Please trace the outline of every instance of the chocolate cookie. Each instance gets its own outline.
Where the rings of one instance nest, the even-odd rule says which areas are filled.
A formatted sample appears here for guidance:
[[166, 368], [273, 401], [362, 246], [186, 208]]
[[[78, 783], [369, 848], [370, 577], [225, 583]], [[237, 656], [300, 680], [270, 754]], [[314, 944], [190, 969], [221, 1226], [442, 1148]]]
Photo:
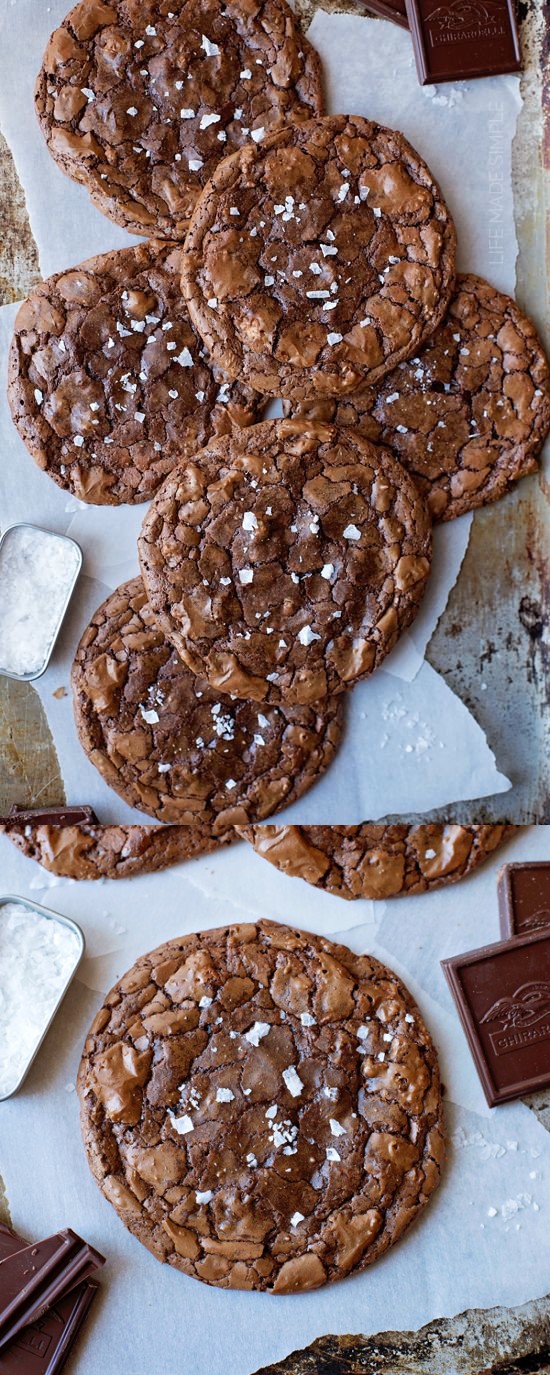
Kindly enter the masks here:
[[211, 826], [201, 823], [186, 826], [114, 825], [86, 824], [61, 826], [45, 825], [11, 825], [6, 835], [22, 853], [37, 862], [51, 874], [78, 880], [84, 880], [128, 878], [161, 870], [179, 862], [213, 851], [238, 837], [229, 831], [222, 837], [214, 837]]
[[448, 520], [500, 498], [520, 477], [537, 470], [536, 460], [550, 426], [550, 371], [534, 327], [513, 300], [476, 275], [460, 275], [446, 320], [416, 356], [402, 363], [378, 386], [364, 385], [348, 397], [338, 400], [326, 398], [285, 405], [286, 414], [352, 427], [369, 439], [389, 446], [418, 483], [435, 520]]
[[440, 1086], [435, 1049], [411, 996], [390, 970], [368, 955], [355, 956], [344, 946], [267, 921], [181, 937], [144, 956], [107, 996], [86, 1041], [78, 1079], [84, 1139], [90, 1167], [101, 1189], [132, 1233], [159, 1259], [213, 1286], [290, 1294], [314, 1288], [368, 1266], [394, 1244], [422, 1209], [439, 1181], [444, 1151]]
[[142, 571], [151, 607], [166, 634], [193, 672], [204, 673], [213, 687], [259, 702], [312, 703], [349, 687], [375, 670], [417, 612], [431, 565], [431, 520], [413, 482], [389, 452], [337, 427], [282, 420], [265, 422], [240, 435], [214, 441], [189, 465], [174, 472], [157, 495], [145, 519], [139, 544]]
[[253, 826], [239, 829], [239, 833], [251, 842], [257, 852], [285, 874], [298, 877], [339, 897], [350, 900], [358, 898], [379, 899], [417, 894], [460, 880], [481, 864], [516, 828], [505, 825], [377, 825], [368, 823], [354, 826]]
[[230, 382], [208, 357], [191, 324], [180, 290], [181, 249], [168, 243], [151, 242], [96, 257], [67, 272], [54, 275], [36, 288], [18, 312], [9, 360], [8, 400], [19, 435], [39, 465], [61, 486], [85, 501], [97, 504], [139, 503], [149, 499], [177, 462], [186, 460], [211, 437], [254, 422], [260, 398], [239, 383]]
[[241, 377], [257, 390], [297, 401], [305, 397], [347, 394], [364, 381], [375, 382], [419, 348], [445, 315], [454, 284], [455, 234], [450, 215], [428, 167], [401, 134], [360, 118], [340, 115], [287, 126], [268, 137], [263, 145], [246, 147], [218, 167], [195, 208], [183, 257], [183, 288], [195, 324], [215, 358], [231, 377]]
[[307, 707], [258, 709], [252, 702], [235, 701], [214, 691], [204, 679], [197, 679], [183, 664], [154, 621], [140, 578], [120, 586], [97, 610], [77, 649], [72, 676], [77, 729], [84, 749], [107, 783], [129, 803], [160, 821], [206, 827], [210, 835], [222, 836], [235, 825], [267, 817], [304, 794], [331, 762], [340, 739], [341, 713], [337, 698], [328, 699], [319, 710]]
[[97, 208], [134, 233], [182, 238], [199, 192], [222, 157], [251, 139], [259, 142], [269, 128], [283, 119], [308, 116], [322, 112], [322, 83], [319, 59], [304, 37], [286, 0], [185, 0], [84, 0], [73, 8], [49, 41], [35, 91], [37, 115], [51, 155], [67, 175], [86, 186]]

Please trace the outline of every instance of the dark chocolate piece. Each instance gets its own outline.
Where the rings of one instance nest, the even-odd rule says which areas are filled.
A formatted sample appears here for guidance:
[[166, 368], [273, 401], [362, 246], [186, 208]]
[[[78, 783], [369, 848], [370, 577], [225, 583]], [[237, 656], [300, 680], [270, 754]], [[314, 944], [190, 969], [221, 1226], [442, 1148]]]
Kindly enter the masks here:
[[104, 1257], [69, 1228], [33, 1245], [27, 1245], [0, 1262], [0, 1350], [9, 1343], [24, 1326], [35, 1322], [67, 1292], [86, 1279], [98, 1268], [104, 1264]]
[[505, 938], [550, 926], [550, 861], [506, 864], [499, 872], [497, 888], [498, 894], [501, 935]]
[[99, 1286], [95, 1281], [87, 1280], [61, 1297], [53, 1307], [37, 1322], [22, 1328], [16, 1338], [0, 1351], [0, 1375], [55, 1375], [65, 1363], [91, 1304], [97, 1293]]
[[29, 1243], [18, 1235], [15, 1231], [6, 1224], [0, 1223], [0, 1263], [5, 1259], [20, 1250], [27, 1247]]
[[406, 11], [405, 0], [361, 0], [361, 3], [371, 12], [379, 17], [384, 18], [396, 23], [405, 28], [409, 28]]
[[32, 824], [49, 825], [62, 827], [70, 825], [87, 824], [98, 824], [98, 819], [93, 809], [89, 805], [76, 806], [41, 808], [27, 808], [13, 805], [7, 817], [0, 817], [0, 825], [6, 829], [10, 829], [10, 824]]
[[550, 928], [544, 931], [512, 938], [442, 962], [442, 967], [452, 992], [488, 1103], [493, 1106], [535, 1091], [550, 1084]]
[[520, 71], [522, 64], [516, 20], [514, 0], [435, 0], [405, 0], [408, 21], [411, 32], [419, 82], [425, 84], [461, 80]]
[[[62, 1367], [69, 1354], [84, 1319], [99, 1287], [95, 1281], [86, 1280], [61, 1298], [37, 1323], [23, 1327], [14, 1339], [0, 1353], [0, 1375], [55, 1375]], [[5, 1224], [0, 1224], [0, 1261], [28, 1246], [28, 1242]]]

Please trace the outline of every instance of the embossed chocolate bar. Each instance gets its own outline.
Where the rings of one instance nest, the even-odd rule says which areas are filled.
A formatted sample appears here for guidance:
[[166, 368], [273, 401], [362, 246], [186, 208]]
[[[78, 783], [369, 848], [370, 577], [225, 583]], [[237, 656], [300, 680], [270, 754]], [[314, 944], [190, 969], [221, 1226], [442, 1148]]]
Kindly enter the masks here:
[[527, 1094], [550, 1084], [550, 927], [543, 931], [512, 938], [442, 962], [442, 967], [452, 992], [488, 1103], [492, 1106]]
[[81, 824], [94, 824], [99, 821], [93, 809], [88, 804], [80, 806], [64, 806], [40, 808], [29, 808], [13, 805], [8, 816], [0, 817], [0, 825], [5, 829], [9, 830], [11, 826], [24, 824], [49, 825], [60, 827]]
[[407, 17], [411, 32], [419, 81], [423, 84], [460, 80], [519, 71], [522, 65], [518, 33], [516, 23], [514, 0], [435, 0], [405, 0]]
[[400, 25], [405, 28], [408, 28], [408, 23], [405, 5], [405, 0], [360, 0], [366, 9], [374, 14], [378, 17], [385, 18]]
[[536, 861], [505, 865], [499, 872], [497, 888], [498, 893], [501, 933], [504, 938], [522, 934], [550, 926], [550, 861]]

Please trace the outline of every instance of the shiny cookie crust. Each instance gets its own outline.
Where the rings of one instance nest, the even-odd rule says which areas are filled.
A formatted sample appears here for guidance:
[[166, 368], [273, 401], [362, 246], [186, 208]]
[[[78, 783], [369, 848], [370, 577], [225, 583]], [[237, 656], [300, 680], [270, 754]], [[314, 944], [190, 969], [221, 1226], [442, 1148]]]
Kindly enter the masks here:
[[208, 445], [193, 463], [175, 471], [159, 491], [146, 516], [138, 544], [142, 573], [153, 614], [185, 663], [221, 691], [259, 702], [311, 704], [347, 689], [378, 666], [416, 615], [430, 570], [432, 522], [415, 485], [389, 452], [348, 431], [301, 421], [270, 421]]
[[160, 1260], [211, 1285], [284, 1294], [300, 1293], [367, 1267], [395, 1243], [422, 1210], [439, 1181], [444, 1152], [441, 1091], [435, 1049], [411, 996], [391, 971], [369, 956], [355, 956], [345, 947], [268, 921], [182, 937], [141, 958], [108, 995], [86, 1039], [78, 1080], [84, 1141], [90, 1167], [101, 1189], [131, 1232]]
[[35, 89], [35, 105], [41, 129], [52, 157], [69, 177], [85, 185], [97, 209], [133, 233], [182, 240], [199, 193], [221, 158], [283, 120], [323, 113], [322, 79], [319, 58], [303, 36], [287, 0], [187, 0], [81, 0], [50, 38]]
[[515, 827], [507, 825], [463, 825], [430, 823], [423, 825], [379, 825], [369, 823], [355, 826], [282, 826], [270, 825], [239, 828], [239, 833], [253, 845], [258, 854], [289, 876], [298, 877], [327, 892], [344, 899], [380, 899], [418, 894], [461, 880], [474, 870], [513, 833]]
[[413, 355], [443, 318], [453, 290], [455, 267], [455, 230], [439, 188], [423, 160], [402, 135], [356, 116], [340, 115], [285, 126], [258, 145], [246, 147], [219, 165], [196, 205], [185, 246], [182, 283], [192, 319], [214, 357], [230, 376], [240, 378], [258, 391], [296, 401], [304, 398], [347, 395], [363, 382], [377, 382], [400, 361]]

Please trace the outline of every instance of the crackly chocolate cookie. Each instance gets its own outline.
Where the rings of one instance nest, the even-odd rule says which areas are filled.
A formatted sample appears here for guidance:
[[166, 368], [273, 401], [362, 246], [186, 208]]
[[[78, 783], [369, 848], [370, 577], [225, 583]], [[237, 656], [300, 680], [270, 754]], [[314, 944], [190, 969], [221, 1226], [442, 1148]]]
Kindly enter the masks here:
[[502, 497], [516, 480], [537, 469], [537, 457], [550, 426], [550, 371], [534, 326], [513, 300], [476, 275], [460, 275], [446, 320], [416, 356], [402, 363], [376, 387], [365, 383], [356, 392], [343, 399], [326, 398], [285, 405], [285, 413], [352, 427], [372, 441], [387, 444], [416, 480], [428, 503], [434, 520], [448, 520]]
[[239, 435], [212, 442], [192, 463], [174, 472], [157, 495], [145, 519], [138, 549], [150, 604], [163, 629], [192, 671], [203, 673], [216, 688], [258, 701], [311, 703], [349, 687], [375, 669], [416, 614], [430, 568], [431, 535], [429, 514], [413, 482], [389, 452], [337, 427], [285, 420], [267, 422]]
[[224, 835], [234, 825], [265, 818], [302, 795], [332, 761], [340, 739], [341, 712], [337, 698], [329, 698], [320, 707], [260, 708], [252, 702], [235, 701], [211, 688], [205, 679], [196, 678], [183, 664], [155, 622], [140, 578], [119, 587], [96, 612], [78, 645], [72, 676], [76, 723], [83, 748], [106, 781], [128, 803], [164, 822], [206, 826], [212, 836]]
[[222, 837], [214, 836], [211, 825], [199, 822], [192, 825], [114, 825], [88, 824], [69, 825], [11, 824], [7, 832], [8, 837], [24, 855], [34, 860], [51, 874], [78, 880], [112, 879], [127, 878], [158, 871], [185, 860], [213, 851], [237, 838], [236, 833], [226, 832]]
[[299, 400], [305, 397], [347, 394], [364, 381], [376, 382], [401, 360], [413, 354], [443, 318], [454, 284], [455, 234], [450, 215], [428, 167], [401, 134], [360, 118], [340, 115], [288, 126], [273, 134], [261, 146], [245, 148], [219, 165], [195, 208], [183, 258], [183, 286], [193, 320], [216, 360], [234, 377], [238, 376], [260, 391]]
[[380, 899], [421, 893], [462, 879], [481, 864], [515, 828], [505, 825], [479, 825], [429, 824], [413, 826], [405, 825], [378, 825], [369, 823], [355, 826], [253, 826], [239, 829], [240, 834], [250, 841], [257, 852], [285, 874], [302, 878], [313, 885], [344, 899]]
[[315, 1288], [371, 1264], [393, 1244], [421, 1211], [439, 1181], [444, 1149], [439, 1075], [434, 1047], [410, 994], [390, 970], [368, 955], [355, 956], [345, 947], [273, 922], [232, 926], [172, 941], [140, 959], [105, 999], [86, 1041], [78, 1079], [84, 1139], [90, 1166], [101, 1189], [129, 1229], [160, 1259], [208, 1284], [289, 1294]]
[[50, 152], [65, 173], [85, 185], [98, 208], [118, 223], [138, 234], [182, 238], [196, 197], [222, 157], [251, 139], [260, 141], [268, 129], [281, 120], [322, 112], [322, 83], [319, 59], [304, 37], [286, 0], [185, 0], [84, 0], [73, 8], [49, 41], [35, 91], [37, 115]]
[[238, 382], [231, 382], [208, 357], [191, 324], [180, 290], [181, 249], [170, 243], [152, 242], [98, 256], [68, 271], [54, 275], [35, 288], [17, 315], [9, 360], [8, 399], [18, 432], [37, 463], [58, 483], [80, 499], [95, 504], [139, 503], [149, 499], [177, 462], [186, 460], [211, 437], [254, 422], [260, 398]]

